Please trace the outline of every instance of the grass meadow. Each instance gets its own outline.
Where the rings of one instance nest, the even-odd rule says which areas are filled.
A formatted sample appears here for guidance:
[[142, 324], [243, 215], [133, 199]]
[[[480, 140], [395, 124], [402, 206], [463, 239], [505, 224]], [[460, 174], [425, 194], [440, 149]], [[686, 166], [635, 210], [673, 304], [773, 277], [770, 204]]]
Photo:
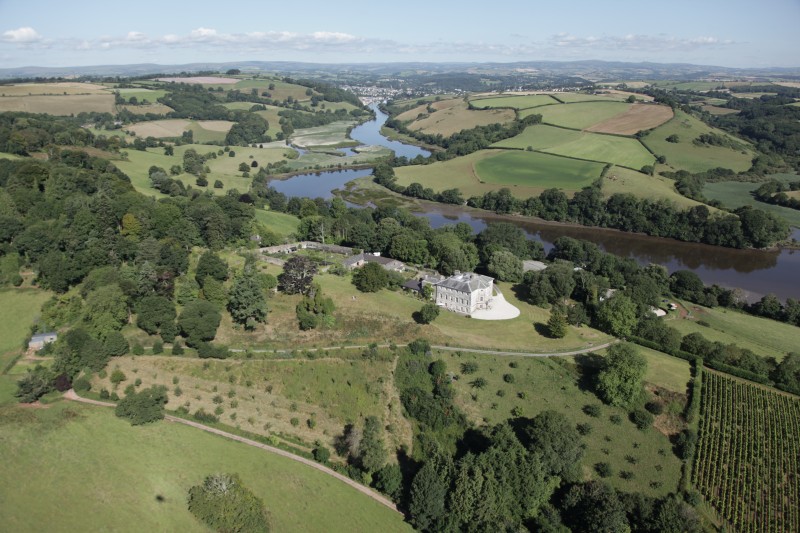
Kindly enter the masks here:
[[0, 347], [0, 370], [18, 354], [23, 351], [23, 343], [29, 334], [34, 321], [40, 314], [41, 306], [53, 295], [48, 291], [32, 288], [20, 288], [18, 289], [6, 289], [0, 290]]
[[[717, 341], [727, 344], [732, 343], [742, 348], [746, 348], [763, 357], [773, 357], [780, 362], [787, 352], [797, 351], [800, 344], [800, 327], [723, 308], [709, 308], [686, 302], [682, 304], [692, 313], [686, 318], [674, 318], [668, 321], [669, 325], [676, 328], [683, 335], [698, 332], [711, 341]], [[701, 321], [709, 324], [702, 326]]]
[[[445, 360], [449, 371], [460, 376], [453, 382], [456, 390], [456, 402], [474, 423], [492, 425], [513, 417], [512, 410], [518, 409], [519, 416], [532, 417], [545, 410], [554, 410], [562, 413], [574, 424], [590, 424], [590, 433], [582, 438], [587, 447], [583, 462], [585, 478], [599, 478], [592, 466], [600, 462], [609, 462], [614, 473], [608, 480], [614, 487], [626, 491], [637, 491], [654, 496], [662, 496], [677, 489], [680, 473], [680, 462], [673, 453], [669, 438], [653, 427], [640, 431], [628, 419], [627, 411], [602, 404], [588, 384], [594, 371], [579, 358], [580, 364], [572, 357], [554, 358], [492, 357], [465, 353], [438, 353], [434, 356]], [[461, 364], [474, 361], [479, 366], [476, 373], [468, 375], [461, 374]], [[600, 407], [600, 415], [596, 419], [584, 413], [582, 408], [588, 404]], [[681, 411], [684, 399], [677, 395], [665, 411]], [[475, 389], [471, 384], [478, 377], [484, 378], [488, 384], [482, 389]], [[626, 480], [620, 477], [622, 471], [633, 472], [633, 478]], [[614, 425], [609, 419], [614, 414], [620, 422]], [[506, 382], [506, 374], [512, 376], [513, 383]], [[660, 415], [665, 419], [671, 415]]]
[[[722, 181], [720, 182], [706, 183], [702, 193], [709, 199], [719, 200], [725, 206], [731, 208], [737, 208], [745, 205], [749, 205], [770, 212], [782, 218], [795, 227], [800, 227], [800, 211], [790, 208], [757, 201], [751, 193], [758, 187], [759, 183]], [[783, 174], [772, 176], [778, 179], [793, 181], [800, 179], [798, 175]]]
[[[397, 116], [398, 120], [409, 120], [407, 127], [414, 131], [421, 131], [428, 134], [440, 134], [446, 137], [463, 130], [485, 125], [496, 123], [504, 124], [512, 121], [515, 117], [514, 112], [504, 108], [480, 110], [470, 110], [465, 102], [461, 98], [436, 102], [430, 105], [437, 110], [433, 113], [427, 113], [427, 105], [420, 106]], [[421, 112], [425, 118], [416, 119]]]
[[[639, 198], [646, 198], [652, 200], [667, 200], [672, 202], [680, 208], [686, 209], [701, 204], [680, 194], [675, 188], [673, 180], [657, 175], [652, 176], [630, 169], [616, 166], [611, 168], [602, 181], [602, 195], [607, 198], [616, 193], [630, 193]], [[715, 208], [708, 207], [712, 212]]]
[[604, 165], [599, 163], [580, 161], [536, 152], [518, 151], [503, 151], [495, 156], [479, 160], [474, 166], [481, 180], [503, 186], [515, 186], [520, 185], [544, 189], [557, 188], [569, 191], [577, 191], [589, 185], [599, 177]]
[[[729, 168], [738, 172], [749, 169], [754, 153], [746, 142], [710, 127], [699, 120], [681, 111], [677, 111], [674, 118], [649, 133], [642, 141], [653, 153], [666, 156], [667, 164], [676, 169], [686, 170], [692, 172], [700, 172], [718, 167]], [[702, 133], [715, 133], [726, 137], [743, 146], [742, 150], [717, 146], [698, 146], [692, 143]], [[676, 143], [667, 142], [666, 138], [672, 135], [677, 135], [680, 140]]]
[[189, 487], [200, 483], [209, 474], [221, 472], [238, 473], [245, 485], [265, 502], [273, 531], [411, 531], [400, 515], [361, 494], [338, 480], [299, 463], [183, 425], [162, 422], [136, 428], [114, 416], [112, 409], [58, 401], [38, 410], [10, 405], [0, 405], [0, 422], [3, 438], [0, 442], [1, 454], [14, 459], [0, 462], [0, 477], [25, 481], [0, 485], [0, 519], [8, 531], [101, 531], [209, 531], [187, 509], [186, 500]]
[[505, 108], [524, 109], [559, 103], [555, 98], [545, 94], [531, 94], [529, 95], [502, 95], [495, 97], [470, 99], [470, 102], [474, 108], [480, 109], [491, 108]]
[[292, 215], [284, 213], [262, 209], [256, 209], [255, 214], [256, 221], [262, 224], [272, 231], [280, 235], [287, 236], [294, 234], [298, 229], [300, 220], [296, 217]]

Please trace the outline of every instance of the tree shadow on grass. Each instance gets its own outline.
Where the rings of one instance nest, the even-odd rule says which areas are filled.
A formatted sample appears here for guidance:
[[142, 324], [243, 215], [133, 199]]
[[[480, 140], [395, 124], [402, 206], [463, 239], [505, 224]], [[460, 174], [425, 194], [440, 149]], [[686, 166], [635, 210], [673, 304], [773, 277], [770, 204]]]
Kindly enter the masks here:
[[550, 333], [549, 327], [545, 323], [539, 322], [535, 322], [534, 324], [534, 328], [538, 334], [543, 336], [546, 337], [551, 338]]
[[575, 360], [579, 377], [578, 376], [577, 385], [582, 391], [591, 392], [595, 392], [595, 385], [597, 376], [602, 367], [604, 360], [601, 356], [593, 353], [580, 354], [575, 356]]

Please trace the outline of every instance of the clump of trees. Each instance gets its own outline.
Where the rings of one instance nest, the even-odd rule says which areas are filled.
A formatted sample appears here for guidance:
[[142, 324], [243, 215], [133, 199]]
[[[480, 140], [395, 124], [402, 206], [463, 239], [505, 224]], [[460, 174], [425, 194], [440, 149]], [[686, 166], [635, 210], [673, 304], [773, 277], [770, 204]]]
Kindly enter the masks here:
[[238, 475], [222, 473], [207, 476], [202, 484], [191, 487], [188, 494], [188, 507], [190, 512], [208, 527], [215, 531], [259, 533], [266, 533], [270, 531], [269, 516], [262, 500], [255, 495], [252, 491], [243, 485]]
[[133, 392], [127, 395], [119, 401], [115, 409], [116, 416], [129, 420], [132, 425], [141, 425], [157, 421], [164, 418], [164, 407], [168, 400], [166, 387], [162, 386], [154, 386], [137, 392]]

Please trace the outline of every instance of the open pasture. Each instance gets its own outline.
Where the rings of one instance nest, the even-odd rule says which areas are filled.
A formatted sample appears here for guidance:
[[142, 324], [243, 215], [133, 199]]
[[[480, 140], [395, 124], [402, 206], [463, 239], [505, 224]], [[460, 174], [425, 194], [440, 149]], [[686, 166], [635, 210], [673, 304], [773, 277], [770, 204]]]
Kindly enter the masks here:
[[[683, 305], [692, 313], [686, 318], [675, 318], [668, 321], [669, 325], [676, 328], [684, 335], [695, 332], [700, 333], [709, 340], [728, 344], [732, 343], [742, 348], [746, 348], [763, 357], [773, 357], [780, 362], [787, 352], [796, 351], [800, 343], [800, 327], [723, 308], [709, 308], [683, 301]], [[701, 325], [700, 321], [706, 322], [709, 326]]]
[[565, 103], [594, 102], [603, 102], [616, 101], [620, 102], [626, 99], [627, 95], [623, 95], [619, 93], [615, 93], [609, 92], [601, 94], [589, 94], [577, 92], [554, 92], [551, 96], [560, 102]]
[[[515, 117], [513, 110], [503, 108], [480, 110], [470, 110], [463, 99], [453, 99], [430, 104], [437, 110], [433, 113], [427, 113], [426, 104], [398, 116], [399, 121], [404, 116], [410, 117], [411, 122], [406, 126], [413, 131], [421, 131], [428, 134], [440, 134], [446, 137], [463, 130], [496, 123], [507, 123], [513, 121]], [[417, 118], [421, 112], [423, 118]]]
[[701, 109], [713, 115], [721, 115], [734, 114], [739, 113], [739, 110], [720, 107], [713, 105], [702, 105]]
[[517, 151], [502, 151], [496, 155], [475, 162], [475, 169], [480, 179], [486, 182], [502, 186], [523, 186], [544, 189], [555, 188], [575, 192], [589, 185], [599, 177], [603, 168], [603, 164], [565, 158], [537, 152]]
[[[572, 357], [554, 358], [488, 357], [480, 354], [435, 352], [434, 357], [445, 361], [448, 372], [459, 377], [452, 382], [456, 393], [455, 402], [467, 415], [468, 419], [478, 425], [499, 423], [515, 416], [511, 411], [516, 409], [521, 417], [533, 417], [545, 410], [554, 410], [561, 413], [573, 424], [589, 424], [590, 433], [580, 438], [586, 445], [582, 474], [587, 478], [599, 478], [592, 465], [601, 462], [609, 462], [615, 475], [606, 479], [615, 488], [626, 491], [639, 491], [650, 496], [663, 495], [676, 490], [680, 475], [680, 461], [673, 453], [669, 438], [653, 427], [641, 432], [630, 421], [626, 410], [602, 404], [592, 390], [584, 386], [593, 370]], [[582, 408], [587, 405], [596, 405], [601, 411], [596, 419], [584, 413]], [[462, 363], [476, 363], [478, 368], [474, 374], [462, 374]], [[481, 390], [471, 385], [480, 377], [488, 383]], [[618, 476], [621, 471], [631, 471], [634, 475], [628, 481]], [[608, 420], [612, 416], [619, 417], [619, 424], [613, 424]], [[511, 384], [505, 380], [506, 374], [513, 377]], [[688, 364], [683, 375], [688, 376]], [[636, 457], [634, 462], [626, 457]]]
[[271, 231], [279, 235], [285, 236], [289, 236], [295, 233], [298, 229], [300, 220], [296, 217], [289, 214], [263, 209], [255, 209], [255, 215], [256, 221], [262, 224]]
[[[701, 121], [681, 111], [677, 111], [672, 119], [650, 132], [642, 141], [648, 147], [656, 154], [665, 156], [669, 166], [691, 172], [700, 172], [718, 167], [729, 168], [737, 172], [744, 171], [750, 168], [754, 153], [746, 142], [705, 124]], [[699, 135], [706, 133], [714, 133], [725, 137], [743, 146], [742, 150], [719, 146], [697, 146], [693, 142]], [[678, 135], [678, 142], [674, 143], [666, 141], [667, 136]]]
[[137, 136], [142, 138], [149, 137], [161, 138], [174, 137], [180, 137], [183, 132], [189, 129], [190, 121], [187, 119], [167, 119], [138, 123], [130, 126], [126, 128]]
[[[616, 166], [611, 168], [602, 181], [602, 195], [607, 198], [616, 193], [629, 193], [639, 198], [645, 198], [651, 200], [667, 200], [672, 202], [681, 209], [686, 209], [700, 204], [700, 202], [690, 199], [680, 194], [675, 188], [673, 180], [656, 175], [652, 176], [630, 169]], [[714, 211], [714, 207], [709, 209]]]
[[101, 94], [108, 94], [108, 89], [104, 86], [90, 83], [68, 82], [58, 82], [54, 83], [31, 83], [7, 85], [0, 85], [0, 97], [17, 96], [24, 96], [47, 95], [53, 96], [74, 95]]
[[470, 104], [476, 109], [499, 108], [507, 108], [522, 109], [560, 103], [556, 99], [546, 94], [529, 94], [527, 95], [501, 95], [494, 97], [474, 99], [470, 99]]
[[491, 146], [499, 148], [508, 148], [522, 150], [528, 149], [529, 147], [533, 150], [542, 150], [580, 139], [582, 134], [578, 131], [542, 124], [537, 124], [526, 128], [523, 132], [516, 136], [500, 141]]
[[153, 104], [139, 105], [121, 105], [119, 107], [135, 115], [144, 115], [148, 114], [165, 115], [173, 111], [171, 107], [158, 103]]
[[239, 79], [213, 76], [197, 76], [193, 77], [171, 77], [157, 78], [156, 81], [168, 83], [181, 83], [192, 84], [215, 85], [232, 85], [241, 81]]
[[298, 146], [303, 147], [331, 147], [354, 146], [358, 143], [347, 137], [348, 131], [355, 124], [351, 121], [338, 121], [326, 125], [298, 130], [291, 137], [292, 142]]
[[585, 129], [627, 112], [631, 109], [632, 104], [607, 101], [609, 102], [590, 102], [565, 105], [549, 106], [536, 111], [542, 115], [542, 122], [573, 129]]
[[639, 131], [651, 129], [656, 127], [671, 119], [673, 115], [672, 109], [667, 106], [648, 104], [632, 104], [627, 110], [619, 114], [597, 123], [587, 128], [587, 131], [603, 133], [627, 135], [633, 135]]
[[202, 482], [206, 475], [222, 472], [238, 473], [244, 484], [263, 500], [269, 512], [272, 530], [292, 532], [365, 531], [411, 531], [400, 515], [365, 496], [335, 478], [294, 461], [184, 425], [162, 422], [136, 427], [115, 416], [110, 408], [59, 402], [44, 409], [25, 409], [15, 406], [3, 406], [1, 452], [14, 460], [0, 463], [0, 477], [7, 480], [24, 479], [25, 483], [3, 483], [0, 487], [0, 519], [7, 531], [110, 531], [127, 532], [158, 531], [205, 532], [210, 530], [188, 511], [186, 502], [189, 488]]
[[82, 94], [52, 96], [48, 95], [28, 96], [14, 96], [0, 97], [0, 112], [14, 111], [58, 115], [70, 115], [85, 112], [115, 113], [114, 104], [114, 96], [110, 93]]
[[1, 370], [13, 355], [21, 352], [23, 343], [28, 335], [35, 320], [40, 314], [41, 306], [51, 297], [52, 293], [43, 290], [31, 288], [20, 289], [2, 289], [0, 292], [0, 336], [0, 368]]
[[[749, 205], [770, 212], [784, 219], [792, 226], [800, 229], [800, 211], [790, 208], [758, 201], [753, 197], [752, 192], [758, 187], [758, 183], [724, 181], [720, 182], [707, 183], [702, 192], [708, 199], [718, 200], [725, 206], [729, 208], [737, 208], [745, 205]], [[798, 175], [791, 175], [794, 180], [798, 179]]]

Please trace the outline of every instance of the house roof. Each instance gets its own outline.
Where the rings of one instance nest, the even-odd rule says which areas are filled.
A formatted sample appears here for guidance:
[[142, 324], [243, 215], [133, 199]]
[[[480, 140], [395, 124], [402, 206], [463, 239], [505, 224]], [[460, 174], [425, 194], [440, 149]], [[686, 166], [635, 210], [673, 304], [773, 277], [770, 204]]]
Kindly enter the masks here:
[[404, 264], [400, 261], [386, 257], [363, 253], [354, 255], [344, 260], [343, 263], [346, 266], [351, 266], [361, 261], [377, 263], [384, 266], [391, 265], [403, 266]]
[[480, 289], [491, 288], [493, 284], [493, 278], [473, 273], [458, 273], [438, 283], [437, 286], [448, 288], [461, 292], [470, 293]]
[[31, 342], [46, 341], [44, 340], [52, 339], [57, 337], [57, 332], [45, 332], [47, 333], [42, 333], [33, 335], [31, 338]]
[[541, 271], [546, 269], [547, 265], [541, 261], [531, 260], [523, 260], [523, 272], [534, 271]]

